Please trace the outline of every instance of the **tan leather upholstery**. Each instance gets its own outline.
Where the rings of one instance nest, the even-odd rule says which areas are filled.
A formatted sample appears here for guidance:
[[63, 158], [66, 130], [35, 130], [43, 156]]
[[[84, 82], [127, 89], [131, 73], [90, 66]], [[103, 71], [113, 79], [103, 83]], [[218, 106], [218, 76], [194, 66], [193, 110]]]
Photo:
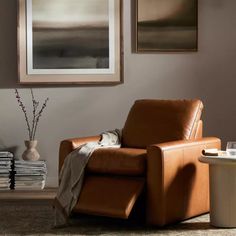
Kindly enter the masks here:
[[193, 141], [178, 141], [165, 143], [149, 146], [147, 150], [148, 155], [147, 162], [147, 222], [150, 224], [161, 226], [186, 219], [198, 215], [205, 213], [209, 211], [209, 173], [208, 166], [203, 164], [198, 161], [198, 157], [201, 155], [201, 151], [206, 148], [216, 148], [220, 149], [221, 143], [219, 139], [215, 138], [202, 138], [204, 139]]
[[145, 175], [146, 171], [146, 150], [140, 149], [123, 148], [117, 149], [107, 148], [105, 149], [99, 149], [94, 152], [91, 157], [88, 163], [87, 168], [88, 173], [110, 174], [121, 175], [132, 176], [136, 176]]
[[107, 216], [121, 218], [127, 219], [139, 195], [143, 188], [145, 182], [143, 178], [129, 178], [113, 177], [89, 176], [84, 180], [84, 185], [77, 204], [74, 210], [76, 212], [97, 215]]
[[200, 118], [203, 106], [201, 101], [197, 100], [140, 100], [136, 101], [130, 111], [124, 127], [122, 135], [124, 147], [141, 148], [145, 148], [151, 144], [159, 143], [177, 140], [187, 140], [191, 138], [195, 135], [198, 122]]
[[198, 123], [198, 125], [196, 131], [195, 138], [193, 139], [199, 139], [203, 137], [203, 123], [201, 119]]
[[[145, 191], [146, 201], [146, 220], [148, 224], [160, 226], [176, 222], [205, 213], [209, 211], [209, 177], [208, 166], [201, 163], [197, 160], [204, 148], [216, 148], [220, 149], [221, 144], [219, 139], [215, 138], [202, 138], [202, 122], [200, 118], [202, 107], [201, 101], [195, 100], [166, 101], [142, 100], [135, 103], [130, 112], [123, 130], [123, 145], [121, 149], [106, 149], [96, 150], [89, 161], [86, 171], [86, 176], [80, 197], [74, 211], [82, 213], [124, 218], [128, 217], [136, 201], [142, 190]], [[100, 136], [86, 138], [65, 140], [61, 143], [59, 167], [61, 167], [67, 154], [80, 145], [90, 141], [98, 141]], [[143, 187], [146, 180], [146, 188]]]

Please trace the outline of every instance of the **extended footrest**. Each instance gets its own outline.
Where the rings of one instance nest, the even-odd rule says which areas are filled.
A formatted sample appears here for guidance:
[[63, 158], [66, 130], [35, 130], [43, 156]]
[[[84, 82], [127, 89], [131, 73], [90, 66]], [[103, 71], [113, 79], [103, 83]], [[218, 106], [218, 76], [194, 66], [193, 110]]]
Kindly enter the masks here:
[[135, 203], [138, 197], [141, 193], [144, 187], [145, 180], [143, 178], [139, 178], [131, 179], [133, 178], [115, 177], [106, 177], [94, 176], [90, 176], [85, 179], [83, 187], [77, 204], [74, 209], [74, 212], [105, 216], [127, 219], [128, 218]]

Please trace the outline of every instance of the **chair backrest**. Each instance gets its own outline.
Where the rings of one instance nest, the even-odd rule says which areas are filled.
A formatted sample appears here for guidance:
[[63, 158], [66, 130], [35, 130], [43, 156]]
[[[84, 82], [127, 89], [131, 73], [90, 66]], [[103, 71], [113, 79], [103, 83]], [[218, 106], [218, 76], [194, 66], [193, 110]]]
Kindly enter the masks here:
[[187, 140], [195, 138], [203, 107], [202, 101], [198, 100], [137, 100], [132, 107], [130, 111], [124, 127], [122, 133], [122, 145], [125, 147], [141, 148], [145, 148], [149, 145], [178, 140]]

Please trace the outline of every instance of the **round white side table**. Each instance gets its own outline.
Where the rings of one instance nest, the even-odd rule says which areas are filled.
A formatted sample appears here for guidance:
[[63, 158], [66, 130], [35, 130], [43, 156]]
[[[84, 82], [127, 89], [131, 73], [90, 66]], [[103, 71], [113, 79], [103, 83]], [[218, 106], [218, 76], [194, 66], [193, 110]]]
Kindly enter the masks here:
[[198, 161], [209, 164], [210, 186], [210, 221], [211, 225], [218, 227], [236, 227], [236, 157], [224, 156], [219, 156], [215, 157], [209, 156], [201, 156]]

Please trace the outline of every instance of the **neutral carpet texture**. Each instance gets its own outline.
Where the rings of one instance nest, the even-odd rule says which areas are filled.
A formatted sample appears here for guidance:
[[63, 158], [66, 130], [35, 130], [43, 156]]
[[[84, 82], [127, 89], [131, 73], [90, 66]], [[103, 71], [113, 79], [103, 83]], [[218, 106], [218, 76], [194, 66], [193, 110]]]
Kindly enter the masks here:
[[220, 229], [210, 226], [209, 221], [209, 216], [207, 215], [201, 216], [175, 225], [160, 229], [153, 227], [147, 227], [134, 221], [126, 221], [95, 217], [78, 217], [71, 219], [71, 227], [53, 229], [53, 212], [49, 203], [23, 202], [19, 201], [17, 202], [0, 202], [0, 235], [108, 235], [106, 236], [115, 235], [125, 235], [129, 236], [138, 235], [146, 235], [150, 236], [159, 235], [225, 235], [236, 235], [236, 229]]

